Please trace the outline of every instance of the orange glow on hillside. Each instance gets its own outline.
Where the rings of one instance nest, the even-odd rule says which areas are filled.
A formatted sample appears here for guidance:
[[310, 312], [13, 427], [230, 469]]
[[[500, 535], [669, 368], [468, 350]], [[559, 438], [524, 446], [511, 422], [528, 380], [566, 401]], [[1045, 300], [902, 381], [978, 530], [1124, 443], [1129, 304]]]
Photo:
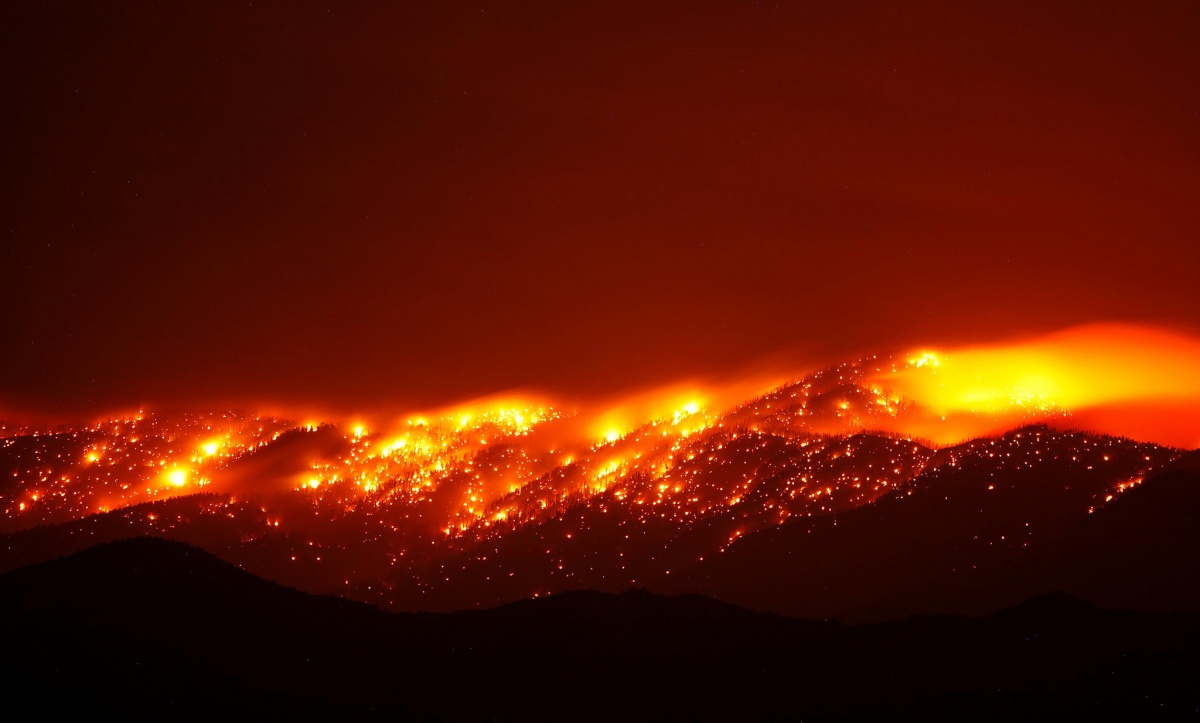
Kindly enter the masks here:
[[[104, 420], [77, 430], [82, 447], [61, 467], [33, 468], [0, 503], [19, 527], [200, 492], [274, 496], [303, 495], [303, 506], [338, 515], [357, 509], [415, 509], [413, 519], [445, 536], [488, 534], [492, 526], [511, 526], [554, 513], [581, 496], [608, 494], [615, 501], [687, 518], [745, 502], [741, 490], [720, 501], [687, 492], [691, 468], [725, 449], [758, 438], [817, 449], [837, 438], [870, 430], [947, 445], [1035, 423], [1098, 432], [1184, 448], [1200, 443], [1200, 340], [1156, 328], [1108, 324], [1081, 327], [1033, 339], [960, 348], [922, 348], [894, 356], [877, 355], [816, 371], [783, 384], [765, 375], [723, 383], [691, 381], [586, 403], [554, 403], [544, 396], [513, 392], [440, 409], [400, 415], [277, 418], [258, 415], [141, 416]], [[863, 500], [880, 493], [921, 462], [888, 463], [886, 477], [853, 487]], [[802, 475], [799, 484], [818, 483]]]
[[782, 383], [787, 378], [785, 374], [765, 375], [756, 373], [753, 377], [721, 382], [695, 380], [642, 390], [584, 405], [579, 414], [584, 423], [583, 434], [592, 441], [612, 442], [643, 425], [658, 421], [683, 430], [703, 427], [705, 416], [717, 415], [742, 402]]
[[929, 413], [908, 416], [899, 426], [906, 431], [944, 443], [989, 433], [1035, 419], [1182, 446], [1200, 445], [1200, 341], [1181, 334], [1145, 326], [1113, 324], [1093, 324], [1018, 342], [915, 352], [869, 380], [917, 404]]

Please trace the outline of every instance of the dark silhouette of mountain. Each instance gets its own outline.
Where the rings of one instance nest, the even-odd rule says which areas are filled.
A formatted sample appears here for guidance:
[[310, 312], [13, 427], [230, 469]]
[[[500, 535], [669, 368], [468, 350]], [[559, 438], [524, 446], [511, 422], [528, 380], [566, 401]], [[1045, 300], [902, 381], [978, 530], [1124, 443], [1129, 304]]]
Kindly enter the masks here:
[[1067, 589], [1105, 606], [1158, 611], [1200, 611], [1200, 539], [1200, 473], [1189, 470], [1186, 464], [1149, 479], [1124, 493], [1118, 501], [1097, 510], [1080, 523], [1076, 532], [1049, 553], [1042, 566]]
[[[980, 614], [1061, 589], [1105, 607], [1164, 612], [1200, 612], [1200, 529], [1194, 523], [1200, 513], [1200, 473], [1185, 471], [1195, 460], [1190, 454], [1168, 471], [1131, 486], [1104, 504], [1103, 483], [1055, 464], [992, 466], [975, 453], [954, 466], [942, 465], [916, 479], [912, 486], [836, 516], [792, 522], [748, 536], [725, 552], [679, 572], [661, 590], [687, 589], [751, 607], [810, 617], [831, 617], [851, 621], [875, 621], [928, 612]], [[1013, 460], [1035, 427], [985, 442], [991, 454]], [[1078, 445], [1071, 442], [1060, 455], [1065, 460]]]
[[1200, 617], [1106, 612], [1059, 593], [982, 618], [920, 617], [864, 627], [809, 621], [750, 611], [695, 595], [664, 596], [633, 590], [618, 595], [580, 591], [483, 610], [446, 614], [388, 613], [336, 598], [311, 596], [251, 576], [194, 547], [147, 537], [111, 543], [0, 576], [0, 610], [6, 623], [0, 678], [7, 706], [44, 715], [105, 714], [126, 718], [519, 719], [1005, 719], [1035, 715], [1114, 715], [1143, 720], [1196, 714], [1200, 706]]

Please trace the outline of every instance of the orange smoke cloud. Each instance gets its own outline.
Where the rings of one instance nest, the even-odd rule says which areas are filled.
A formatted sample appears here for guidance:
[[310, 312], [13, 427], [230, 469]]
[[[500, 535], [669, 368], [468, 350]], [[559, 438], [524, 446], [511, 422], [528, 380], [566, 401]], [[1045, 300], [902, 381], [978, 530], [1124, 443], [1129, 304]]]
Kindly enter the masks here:
[[1177, 332], [1146, 326], [1107, 323], [1082, 326], [1041, 337], [1009, 343], [917, 352], [872, 376], [869, 381], [916, 403], [921, 410], [900, 421], [905, 431], [941, 442], [955, 441], [1008, 428], [1022, 422], [1045, 420], [1060, 426], [1069, 426], [1185, 447], [1200, 446], [1200, 340]]

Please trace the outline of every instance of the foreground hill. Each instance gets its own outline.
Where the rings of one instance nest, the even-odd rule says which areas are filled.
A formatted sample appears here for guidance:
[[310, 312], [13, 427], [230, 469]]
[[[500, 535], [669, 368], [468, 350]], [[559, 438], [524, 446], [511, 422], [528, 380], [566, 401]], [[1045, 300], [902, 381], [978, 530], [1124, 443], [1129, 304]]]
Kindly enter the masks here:
[[1, 675], [6, 701], [43, 715], [97, 713], [131, 717], [207, 718], [212, 717], [550, 719], [672, 718], [737, 719], [770, 717], [822, 719], [1010, 717], [1038, 713], [1123, 715], [1143, 719], [1192, 712], [1200, 702], [1200, 619], [1192, 616], [1105, 612], [1061, 594], [1047, 597], [983, 618], [926, 617], [870, 626], [848, 626], [757, 613], [697, 596], [666, 597], [632, 590], [621, 594], [571, 593], [480, 611], [445, 614], [393, 614], [335, 598], [315, 597], [260, 580], [186, 544], [146, 538], [116, 542], [0, 576], [0, 612], [8, 623]]

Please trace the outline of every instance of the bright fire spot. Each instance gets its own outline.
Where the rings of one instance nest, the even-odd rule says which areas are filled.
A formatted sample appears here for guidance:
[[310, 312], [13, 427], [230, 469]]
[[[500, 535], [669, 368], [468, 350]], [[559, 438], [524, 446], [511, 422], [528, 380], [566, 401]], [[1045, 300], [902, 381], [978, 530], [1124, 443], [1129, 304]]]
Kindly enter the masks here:
[[321, 484], [320, 480], [315, 478], [311, 478], [306, 483], [309, 488], [313, 489], [317, 489]]
[[220, 448], [220, 442], [211, 441], [210, 442], [204, 443], [201, 448], [204, 454], [208, 456], [214, 456]]
[[180, 469], [172, 469], [167, 474], [167, 479], [170, 484], [177, 487], [181, 487], [186, 484], [188, 475], [186, 470]]
[[362, 437], [366, 432], [365, 426], [360, 425], [356, 425], [353, 430], [354, 436], [357, 437]]
[[608, 442], [614, 442], [621, 438], [622, 434], [620, 430], [616, 429], [610, 429], [605, 431], [604, 435], [604, 439]]
[[941, 364], [939, 357], [934, 352], [923, 352], [909, 359], [909, 364], [914, 367], [927, 367], [938, 368]]
[[88, 453], [86, 458], [89, 463], [94, 463], [98, 461], [100, 457], [98, 453], [94, 452]]
[[700, 410], [700, 406], [696, 401], [691, 401], [682, 406], [682, 408], [675, 411], [673, 417], [673, 423], [677, 424], [684, 418], [697, 414]]

